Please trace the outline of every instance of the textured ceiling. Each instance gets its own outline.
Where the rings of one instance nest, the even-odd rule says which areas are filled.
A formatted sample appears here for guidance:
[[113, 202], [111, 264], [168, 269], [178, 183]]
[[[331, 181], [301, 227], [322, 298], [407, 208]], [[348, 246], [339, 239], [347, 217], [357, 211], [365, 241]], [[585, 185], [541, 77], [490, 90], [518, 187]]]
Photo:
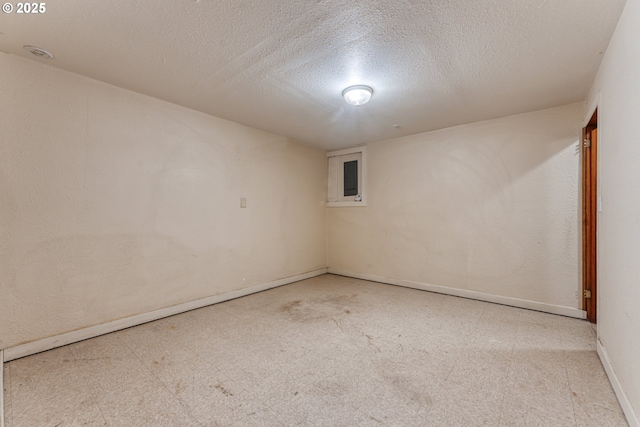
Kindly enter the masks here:
[[[334, 149], [584, 100], [624, 5], [624, 0], [305, 0], [136, 0], [70, 0], [47, 2], [44, 15], [0, 14], [0, 50], [96, 79], [323, 148]], [[353, 83], [373, 86], [374, 95], [370, 103], [357, 109], [344, 103], [340, 92]], [[21, 49], [28, 43], [54, 52], [54, 60], [37, 59]]]

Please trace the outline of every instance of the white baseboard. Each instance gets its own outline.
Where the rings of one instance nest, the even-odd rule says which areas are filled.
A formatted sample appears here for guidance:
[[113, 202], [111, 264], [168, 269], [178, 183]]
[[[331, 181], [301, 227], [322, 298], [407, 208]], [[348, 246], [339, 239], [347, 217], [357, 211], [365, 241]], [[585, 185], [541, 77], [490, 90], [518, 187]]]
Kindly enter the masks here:
[[328, 273], [327, 268], [321, 269], [234, 291], [188, 302], [141, 314], [69, 332], [4, 349], [3, 361], [7, 362], [19, 358], [109, 333], [199, 308], [237, 298]]
[[328, 273], [333, 274], [360, 279], [388, 284], [433, 292], [506, 305], [511, 306], [539, 311], [582, 319], [586, 319], [586, 311], [573, 308], [514, 298], [488, 294], [472, 291], [410, 281], [391, 279], [374, 275], [360, 274], [341, 271], [329, 268]]
[[597, 345], [597, 352], [618, 400], [626, 417], [628, 423], [630, 427], [640, 427], [640, 423], [630, 402], [620, 383], [618, 378], [612, 366], [606, 350], [602, 345], [602, 344], [598, 338]]

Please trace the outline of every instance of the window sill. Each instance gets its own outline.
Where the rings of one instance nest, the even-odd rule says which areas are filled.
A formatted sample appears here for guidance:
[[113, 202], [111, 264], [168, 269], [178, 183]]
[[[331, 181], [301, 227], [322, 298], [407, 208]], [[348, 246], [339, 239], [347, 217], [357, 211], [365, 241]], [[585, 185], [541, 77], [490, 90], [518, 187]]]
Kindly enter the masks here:
[[327, 202], [327, 207], [366, 207], [367, 203], [363, 201], [357, 202], [353, 201], [350, 201], [346, 202]]

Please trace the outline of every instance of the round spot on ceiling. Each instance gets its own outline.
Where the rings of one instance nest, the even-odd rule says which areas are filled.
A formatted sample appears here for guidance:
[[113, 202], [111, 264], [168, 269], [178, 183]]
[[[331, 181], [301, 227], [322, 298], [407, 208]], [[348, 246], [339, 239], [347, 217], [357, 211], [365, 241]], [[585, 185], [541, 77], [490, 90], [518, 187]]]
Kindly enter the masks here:
[[54, 55], [46, 50], [43, 49], [38, 47], [28, 45], [24, 45], [23, 48], [25, 51], [30, 53], [42, 59], [50, 59], [54, 58]]

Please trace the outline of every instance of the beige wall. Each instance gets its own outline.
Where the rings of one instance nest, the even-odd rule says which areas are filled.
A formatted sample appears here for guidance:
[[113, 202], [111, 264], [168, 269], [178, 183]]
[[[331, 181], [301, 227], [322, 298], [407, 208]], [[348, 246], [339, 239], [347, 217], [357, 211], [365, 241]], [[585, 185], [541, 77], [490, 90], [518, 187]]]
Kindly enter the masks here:
[[637, 426], [640, 413], [640, 24], [640, 0], [628, 0], [626, 6], [602, 63], [599, 72], [588, 99], [588, 112], [584, 119], [588, 120], [594, 108], [598, 105], [599, 156], [600, 166], [599, 183], [603, 209], [598, 218], [598, 333], [599, 339], [609, 358], [612, 367], [635, 414], [632, 418]]
[[[326, 267], [326, 160], [324, 152], [302, 146], [289, 140], [5, 54], [0, 56], [0, 349], [84, 327]], [[240, 197], [247, 197], [248, 208], [240, 209]]]
[[579, 157], [577, 150], [584, 104], [575, 104], [556, 108], [375, 143], [368, 145], [368, 207], [329, 208], [329, 268], [334, 271], [441, 286], [577, 309], [581, 308], [579, 297], [578, 195]]

